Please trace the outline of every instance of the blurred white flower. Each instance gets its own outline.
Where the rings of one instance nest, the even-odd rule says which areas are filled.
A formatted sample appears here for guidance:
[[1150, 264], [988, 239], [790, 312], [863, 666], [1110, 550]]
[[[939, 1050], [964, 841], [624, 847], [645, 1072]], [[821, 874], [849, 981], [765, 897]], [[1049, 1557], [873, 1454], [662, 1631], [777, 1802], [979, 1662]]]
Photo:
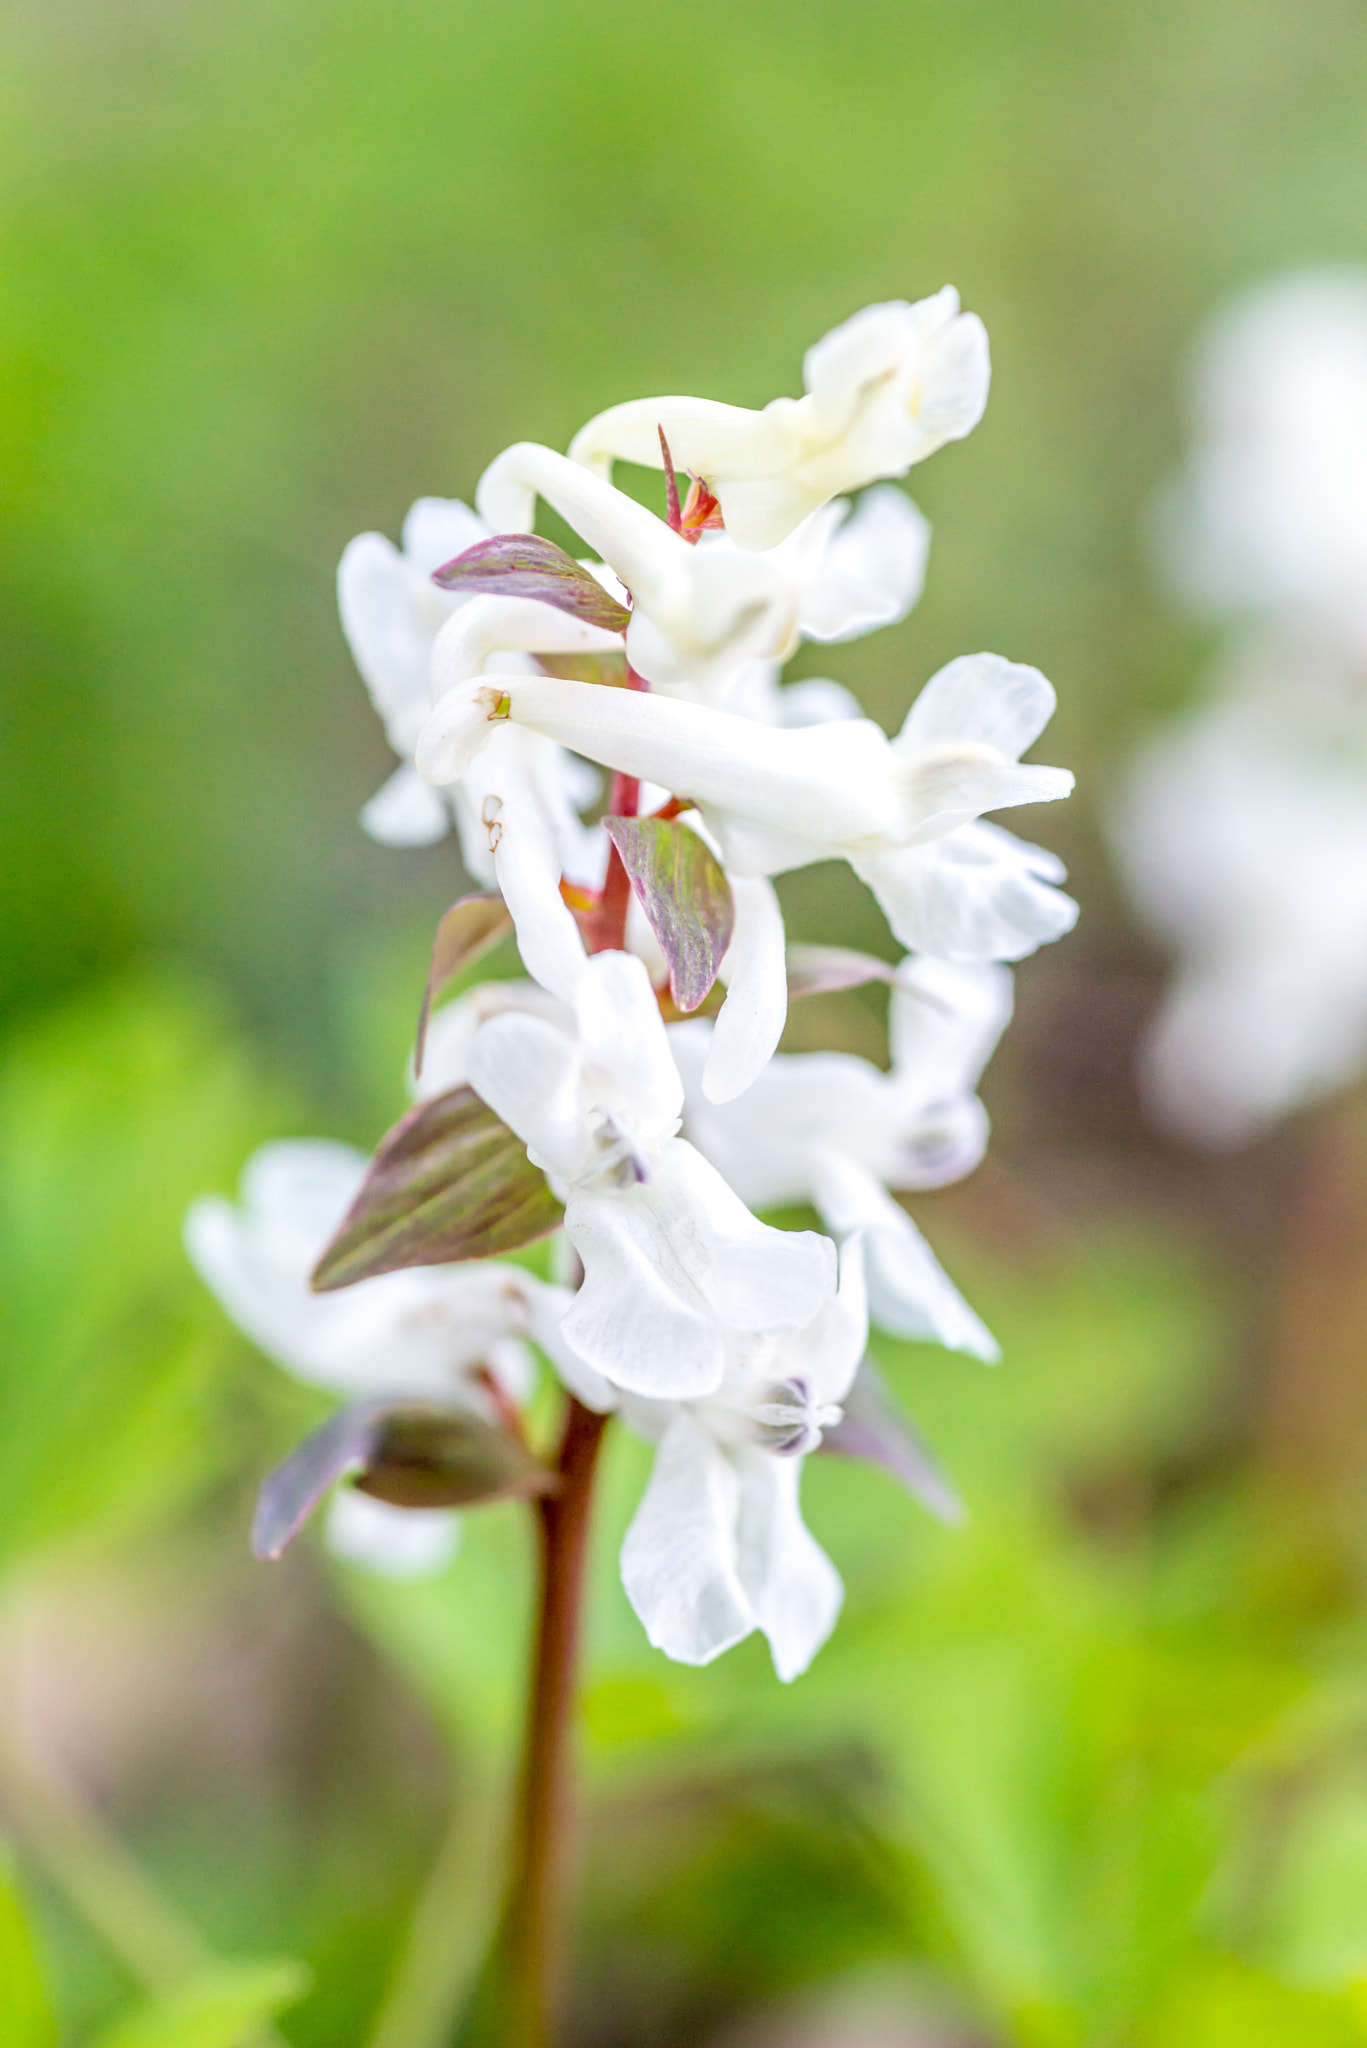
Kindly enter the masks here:
[[1367, 273], [1321, 271], [1288, 276], [1257, 287], [1213, 322], [1198, 351], [1193, 389], [1193, 449], [1161, 504], [1160, 534], [1170, 577], [1203, 610], [1232, 620], [1237, 634], [1218, 658], [1211, 702], [1143, 750], [1114, 813], [1113, 839], [1138, 909], [1177, 955], [1176, 977], [1144, 1049], [1143, 1083], [1158, 1117], [1178, 1135], [1214, 1147], [1242, 1144], [1292, 1109], [1326, 1095], [1367, 1066]]
[[720, 1381], [728, 1336], [803, 1325], [835, 1290], [834, 1250], [817, 1234], [779, 1231], [760, 1224], [698, 1151], [677, 1136], [684, 1095], [646, 969], [634, 956], [607, 951], [588, 960], [576, 986], [573, 1030], [547, 1016], [509, 1009], [481, 1026], [468, 1052], [469, 1079], [475, 1090], [519, 1136], [566, 1206], [565, 1229], [584, 1267], [584, 1280], [562, 1324], [563, 1340], [585, 1363], [623, 1388], [664, 1399], [710, 1394]]
[[728, 1338], [721, 1382], [708, 1398], [684, 1402], [646, 1401], [627, 1394], [616, 1401], [629, 1426], [658, 1445], [652, 1474], [620, 1553], [624, 1587], [653, 1644], [678, 1661], [704, 1665], [758, 1628], [768, 1637], [777, 1675], [786, 1682], [803, 1672], [832, 1629], [843, 1597], [839, 1575], [803, 1524], [798, 1498], [803, 1460], [835, 1423], [863, 1356], [868, 1331], [858, 1246], [842, 1254], [839, 1292], [802, 1328]]
[[836, 495], [881, 478], [898, 477], [947, 442], [965, 436], [983, 415], [990, 378], [989, 343], [980, 319], [961, 312], [957, 293], [949, 286], [928, 299], [869, 305], [823, 337], [804, 357], [804, 397], [775, 399], [760, 412], [687, 396], [642, 399], [615, 406], [587, 423], [570, 446], [573, 459], [606, 476], [617, 458], [659, 468], [661, 427], [679, 468], [704, 479], [719, 501], [728, 531], [741, 548], [768, 549], [780, 543], [815, 509]]
[[[845, 858], [874, 891], [897, 937], [909, 947], [953, 958], [1018, 957], [1072, 927], [1077, 908], [1050, 885], [1060, 872], [1053, 858], [986, 826], [962, 833], [983, 811], [1067, 796], [1074, 778], [1065, 770], [1021, 764], [1018, 757], [1037, 738], [1055, 707], [1054, 690], [1038, 671], [985, 654], [952, 661], [927, 683], [892, 742], [871, 720], [850, 718], [795, 728], [766, 728], [730, 713], [647, 694], [499, 673], [454, 686], [442, 696], [417, 747], [418, 770], [439, 785], [463, 778], [505, 720], [532, 728], [603, 764], [650, 780], [697, 803], [731, 874], [770, 875], [826, 858]], [[433, 665], [441, 678], [442, 642]]]
[[1257, 681], [1242, 660], [1226, 695], [1145, 749], [1116, 808], [1114, 834], [1132, 894], [1148, 922], [1177, 952], [1176, 976], [1146, 1048], [1144, 1078], [1153, 1109], [1174, 1133], [1214, 1147], [1242, 1144], [1282, 1116], [1346, 1083], [1367, 1064], [1367, 676], [1358, 705], [1332, 717], [1321, 693], [1296, 688], [1311, 675], [1309, 662], [1289, 656], [1284, 670], [1263, 651], [1256, 663]]
[[1192, 450], [1160, 505], [1159, 534], [1166, 570], [1177, 587], [1202, 609], [1217, 615], [1275, 620], [1340, 642], [1367, 657], [1367, 273], [1329, 270], [1296, 274], [1262, 284], [1212, 322], [1196, 355], [1191, 393]]
[[987, 1146], [988, 1120], [974, 1089], [1012, 1011], [1010, 970], [993, 964], [967, 966], [921, 957], [903, 962], [889, 1008], [891, 1070], [885, 1073], [863, 1059], [834, 1052], [776, 1056], [746, 1095], [722, 1108], [708, 1101], [696, 1083], [709, 1027], [701, 1021], [675, 1027], [670, 1035], [686, 1089], [685, 1130], [752, 1209], [811, 1201], [838, 1239], [861, 1233], [873, 1320], [896, 1334], [924, 1338], [992, 1360], [999, 1356], [996, 1343], [939, 1266], [911, 1219], [886, 1191], [936, 1188], [963, 1177], [978, 1164]]
[[917, 508], [891, 487], [869, 495], [852, 513], [848, 501], [822, 507], [778, 547], [762, 553], [747, 551], [725, 532], [705, 532], [691, 541], [634, 499], [576, 463], [539, 443], [517, 443], [497, 457], [481, 480], [476, 499], [483, 519], [499, 531], [532, 531], [537, 497], [544, 498], [606, 562], [633, 601], [624, 643], [633, 668], [653, 686], [700, 701], [723, 701], [728, 680], [745, 662], [757, 658], [784, 661], [805, 637], [825, 642], [852, 638], [903, 617], [921, 594], [930, 529]]
[[[266, 1144], [246, 1164], [239, 1204], [212, 1195], [195, 1202], [186, 1218], [185, 1239], [191, 1260], [230, 1316], [258, 1347], [295, 1376], [353, 1400], [392, 1395], [455, 1401], [497, 1419], [483, 1375], [492, 1375], [509, 1398], [522, 1401], [534, 1382], [528, 1337], [554, 1358], [564, 1351], [558, 1329], [571, 1295], [501, 1261], [401, 1271], [362, 1281], [339, 1292], [311, 1293], [309, 1276], [360, 1187], [369, 1162], [350, 1147], [318, 1139]], [[328, 1534], [343, 1554], [393, 1574], [434, 1568], [454, 1549], [456, 1517], [444, 1510], [412, 1511], [367, 1498], [364, 1507], [334, 1506]]]

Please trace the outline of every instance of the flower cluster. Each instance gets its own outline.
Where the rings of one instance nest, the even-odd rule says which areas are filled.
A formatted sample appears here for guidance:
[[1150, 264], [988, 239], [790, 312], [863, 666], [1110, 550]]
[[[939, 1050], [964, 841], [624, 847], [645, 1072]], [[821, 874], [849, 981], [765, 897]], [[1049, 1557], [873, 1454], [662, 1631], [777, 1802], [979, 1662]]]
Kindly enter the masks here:
[[1115, 831], [1122, 866], [1141, 912], [1177, 954], [1177, 973], [1146, 1047], [1144, 1080], [1157, 1113], [1177, 1134], [1211, 1147], [1242, 1144], [1286, 1113], [1339, 1087], [1367, 1065], [1367, 275], [1333, 271], [1292, 276], [1257, 289], [1214, 322], [1196, 358], [1193, 450], [1160, 504], [1159, 535], [1166, 574], [1189, 604], [1227, 627], [1207, 703], [1147, 746], [1132, 770]]
[[[476, 894], [455, 905], [438, 931], [429, 998], [509, 927], [528, 978], [472, 987], [433, 1014], [414, 1083], [417, 1102], [370, 1166], [329, 1144], [271, 1146], [251, 1164], [240, 1205], [207, 1199], [191, 1214], [188, 1244], [202, 1274], [252, 1338], [289, 1368], [359, 1402], [357, 1423], [330, 1427], [263, 1498], [265, 1551], [277, 1549], [316, 1493], [350, 1475], [333, 1505], [333, 1541], [390, 1569], [421, 1568], [450, 1543], [452, 1503], [534, 1488], [520, 1422], [533, 1342], [583, 1409], [613, 1415], [656, 1446], [654, 1470], [621, 1552], [624, 1586], [652, 1641], [678, 1660], [703, 1663], [758, 1628], [785, 1679], [803, 1670], [835, 1622], [841, 1582], [800, 1519], [803, 1461], [823, 1447], [879, 1458], [944, 1514], [955, 1498], [865, 1361], [868, 1322], [990, 1360], [997, 1349], [895, 1197], [970, 1172], [988, 1138], [975, 1086], [1012, 1009], [1008, 966], [1073, 923], [1058, 861], [983, 815], [1068, 794], [1066, 771], [1022, 763], [1055, 704], [1043, 675], [991, 654], [956, 659], [928, 681], [891, 739], [837, 682], [782, 682], [783, 665], [804, 639], [835, 644], [903, 617], [920, 596], [929, 542], [926, 520], [890, 480], [976, 424], [988, 393], [987, 337], [949, 289], [922, 303], [867, 307], [808, 351], [804, 395], [752, 411], [680, 396], [630, 402], [589, 421], [565, 453], [521, 442], [494, 459], [468, 506], [424, 499], [408, 515], [401, 548], [371, 533], [347, 547], [338, 579], [343, 627], [400, 765], [361, 816], [373, 838], [425, 845], [454, 828]], [[834, 948], [788, 948], [773, 877], [824, 859], [845, 861], [874, 893], [905, 956], [897, 966]], [[890, 985], [891, 1069], [840, 1053], [779, 1054], [790, 996], [878, 979]], [[662, 515], [613, 483], [617, 460], [663, 470]], [[556, 1285], [506, 1258], [553, 1227]], [[582, 539], [580, 562], [534, 532], [544, 503]], [[810, 1204], [825, 1231], [776, 1228], [754, 1212]]]

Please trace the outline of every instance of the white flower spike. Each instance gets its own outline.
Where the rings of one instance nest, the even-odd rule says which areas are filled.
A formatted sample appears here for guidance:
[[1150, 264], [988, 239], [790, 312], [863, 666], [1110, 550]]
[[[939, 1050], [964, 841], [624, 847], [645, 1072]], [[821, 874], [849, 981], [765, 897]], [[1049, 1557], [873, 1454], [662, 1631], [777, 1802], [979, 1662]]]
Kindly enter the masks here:
[[758, 1222], [694, 1148], [677, 1136], [684, 1095], [646, 969], [635, 957], [609, 951], [588, 961], [576, 990], [574, 1034], [545, 1017], [509, 1010], [482, 1025], [468, 1053], [471, 1086], [519, 1136], [566, 1206], [565, 1229], [584, 1267], [584, 1281], [561, 1327], [565, 1343], [592, 1368], [625, 1389], [659, 1398], [688, 1398], [710, 1394], [721, 1380], [727, 1337], [806, 1323], [835, 1290], [835, 1251], [818, 1235], [775, 1230]]
[[661, 428], [678, 467], [704, 479], [719, 501], [729, 535], [744, 549], [773, 549], [826, 500], [880, 478], [899, 477], [946, 443], [967, 435], [983, 415], [990, 378], [989, 343], [980, 319], [961, 312], [957, 292], [950, 287], [914, 304], [894, 302], [868, 306], [814, 344], [804, 359], [804, 397], [776, 399], [759, 412], [686, 396], [637, 400], [613, 407], [589, 422], [571, 443], [571, 457], [605, 477], [616, 459], [659, 468]]

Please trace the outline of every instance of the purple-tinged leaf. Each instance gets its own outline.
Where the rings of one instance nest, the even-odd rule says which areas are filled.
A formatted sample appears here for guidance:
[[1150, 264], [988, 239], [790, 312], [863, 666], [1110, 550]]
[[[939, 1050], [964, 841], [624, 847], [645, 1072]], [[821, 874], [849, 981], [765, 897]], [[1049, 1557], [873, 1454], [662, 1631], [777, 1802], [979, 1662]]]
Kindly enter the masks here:
[[614, 632], [624, 632], [631, 613], [586, 570], [555, 543], [534, 534], [513, 533], [478, 541], [432, 574], [439, 587], [462, 594], [488, 594], [528, 598], [551, 605], [587, 623]]
[[558, 1490], [559, 1480], [515, 1434], [466, 1410], [410, 1407], [392, 1414], [383, 1426], [369, 1464], [354, 1482], [359, 1489], [394, 1506], [415, 1509], [470, 1506], [507, 1498], [529, 1498]]
[[356, 1200], [315, 1268], [311, 1284], [315, 1291], [330, 1291], [382, 1273], [409, 1267], [460, 1262], [513, 1252], [556, 1229], [564, 1213], [540, 1170], [532, 1165], [519, 1138], [465, 1085], [418, 1104], [381, 1142]]
[[269, 1562], [278, 1558], [332, 1486], [338, 1481], [366, 1469], [390, 1404], [381, 1400], [352, 1404], [337, 1411], [266, 1478], [259, 1492], [252, 1528], [252, 1551], [258, 1559]]
[[794, 999], [808, 995], [839, 992], [878, 981], [894, 986], [900, 981], [897, 970], [885, 961], [852, 949], [818, 945], [793, 945], [788, 948], [786, 959], [789, 998]]
[[474, 893], [459, 900], [442, 917], [435, 932], [428, 978], [421, 1006], [414, 1059], [414, 1076], [421, 1074], [431, 1009], [438, 996], [462, 970], [480, 957], [512, 929], [512, 918], [501, 896], [495, 891]]
[[465, 1409], [416, 1401], [409, 1395], [353, 1403], [339, 1410], [270, 1474], [260, 1490], [252, 1528], [252, 1552], [263, 1561], [277, 1560], [335, 1483], [350, 1479], [362, 1490], [393, 1505], [408, 1508], [456, 1507], [553, 1491], [558, 1481], [517, 1437]]
[[843, 1421], [823, 1433], [820, 1451], [853, 1457], [881, 1467], [899, 1481], [933, 1516], [950, 1526], [965, 1522], [967, 1509], [942, 1466], [900, 1406], [872, 1359], [865, 1358], [843, 1403]]
[[734, 920], [732, 895], [724, 870], [701, 836], [676, 819], [607, 816], [603, 822], [668, 963], [672, 1001], [683, 1015], [696, 1011], [712, 987], [731, 938]]

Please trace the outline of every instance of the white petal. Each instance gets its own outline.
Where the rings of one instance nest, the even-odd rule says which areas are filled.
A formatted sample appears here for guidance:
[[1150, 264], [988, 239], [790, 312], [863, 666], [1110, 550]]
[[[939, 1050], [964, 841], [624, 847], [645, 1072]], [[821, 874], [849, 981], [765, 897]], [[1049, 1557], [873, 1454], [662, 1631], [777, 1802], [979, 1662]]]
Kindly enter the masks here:
[[815, 1404], [839, 1403], [849, 1391], [865, 1355], [868, 1341], [868, 1318], [866, 1262], [862, 1231], [855, 1229], [844, 1240], [839, 1253], [839, 1291], [808, 1325], [780, 1336], [774, 1354], [775, 1377], [804, 1381]]
[[760, 1222], [701, 1154], [687, 1142], [675, 1139], [669, 1148], [671, 1178], [685, 1192], [696, 1214], [705, 1219], [710, 1255], [709, 1296], [727, 1327], [742, 1332], [785, 1329], [807, 1324], [836, 1292], [837, 1264], [834, 1246], [817, 1232], [782, 1230]]
[[469, 1083], [478, 1095], [522, 1140], [539, 1164], [557, 1175], [569, 1175], [579, 1169], [588, 1139], [579, 1090], [580, 1059], [576, 1045], [562, 1030], [542, 1017], [511, 1010], [490, 1019], [475, 1035], [468, 1056]]
[[826, 678], [807, 678], [777, 690], [771, 722], [785, 727], [796, 727], [862, 717], [863, 711], [858, 699], [845, 686]]
[[897, 938], [907, 947], [955, 961], [1018, 960], [1070, 930], [1077, 919], [1077, 905], [1050, 884], [1063, 873], [1055, 857], [1014, 837], [996, 825], [977, 820], [928, 844], [852, 859], [852, 865], [874, 891]]
[[837, 1235], [863, 1229], [870, 1312], [875, 1323], [897, 1335], [927, 1339], [990, 1361], [1001, 1356], [994, 1339], [956, 1290], [909, 1217], [865, 1169], [849, 1157], [830, 1153], [821, 1161], [816, 1178], [816, 1205]]
[[864, 493], [857, 506], [826, 547], [802, 595], [801, 626], [807, 637], [826, 642], [847, 640], [898, 620], [910, 611], [922, 592], [930, 541], [929, 523], [914, 504], [892, 485], [881, 485]]
[[465, 1083], [469, 1078], [469, 1055], [476, 1033], [493, 1017], [514, 1009], [538, 1016], [558, 1027], [568, 1039], [574, 1034], [573, 1012], [533, 981], [513, 979], [480, 984], [435, 1010], [430, 1021], [421, 1078], [411, 1086], [416, 1098], [427, 1098]]
[[644, 1185], [606, 1193], [591, 1189], [572, 1190], [564, 1225], [584, 1267], [584, 1280], [562, 1325], [565, 1341], [592, 1367], [622, 1388], [660, 1399], [691, 1398], [711, 1392], [720, 1381], [723, 1362], [722, 1334], [717, 1312], [706, 1291], [711, 1249], [699, 1236], [696, 1216], [671, 1175], [657, 1173]]
[[436, 621], [425, 619], [414, 602], [412, 572], [394, 545], [378, 533], [367, 533], [349, 542], [338, 568], [338, 599], [342, 626], [357, 665], [378, 713], [387, 722], [413, 701], [426, 699], [427, 669]]
[[382, 844], [399, 847], [418, 847], [436, 843], [450, 831], [451, 816], [438, 792], [410, 766], [406, 764], [398, 768], [361, 810], [360, 821], [368, 836]]
[[444, 1567], [456, 1552], [460, 1535], [460, 1517], [449, 1510], [412, 1510], [398, 1508], [344, 1484], [335, 1491], [327, 1517], [327, 1545], [337, 1557], [388, 1578], [406, 1579], [430, 1576]]
[[775, 1456], [760, 1449], [734, 1452], [739, 1479], [739, 1499], [736, 1526], [737, 1575], [756, 1620], [769, 1641], [777, 1676], [786, 1683], [802, 1673], [830, 1634], [843, 1601], [843, 1587], [833, 1565], [802, 1522], [799, 1499], [802, 1458]]
[[1062, 800], [1071, 793], [1075, 781], [1070, 771], [1003, 761], [992, 747], [973, 741], [916, 753], [907, 760], [904, 775], [903, 843], [924, 843], [975, 821], [982, 813], [1024, 804]]
[[593, 1092], [595, 1102], [629, 1128], [671, 1135], [683, 1110], [683, 1090], [645, 964], [632, 954], [610, 951], [595, 955], [580, 976], [576, 998], [580, 1040], [585, 1066], [585, 1086]]
[[489, 537], [489, 529], [473, 510], [463, 502], [426, 497], [416, 501], [405, 518], [402, 535], [404, 553], [415, 569], [426, 578], [480, 540]]
[[718, 1447], [692, 1417], [682, 1412], [673, 1419], [659, 1444], [652, 1475], [620, 1552], [624, 1589], [652, 1644], [677, 1661], [698, 1665], [708, 1663], [751, 1632], [756, 1622], [736, 1573], [734, 1528], [738, 1491], [735, 1471]]
[[621, 636], [577, 619], [552, 605], [532, 599], [486, 594], [469, 599], [441, 632], [432, 657], [430, 687], [434, 698], [474, 676], [496, 654], [521, 651], [552, 654], [600, 652], [622, 647]]
[[970, 741], [992, 747], [1007, 760], [1014, 761], [1039, 737], [1057, 705], [1052, 685], [1038, 670], [987, 652], [953, 659], [927, 682], [908, 714], [895, 745], [900, 754]]
[[985, 326], [975, 314], [961, 314], [944, 328], [929, 347], [922, 375], [919, 420], [924, 435], [933, 448], [965, 436], [977, 425], [984, 412], [990, 384], [990, 350]]
[[[564, 680], [488, 675], [483, 686], [506, 693], [512, 718], [603, 764], [659, 783], [674, 793], [730, 810], [763, 826], [837, 844], [865, 839], [892, 825], [895, 807], [890, 744], [878, 726], [862, 719], [792, 730], [765, 728], [728, 713], [659, 696]], [[427, 773], [420, 746], [417, 765]]]
[[727, 1102], [753, 1084], [777, 1048], [788, 1013], [784, 923], [776, 894], [766, 879], [734, 877], [730, 879], [735, 916], [732, 940], [719, 973], [728, 990], [715, 1024], [701, 1082], [703, 1093], [713, 1102]]
[[439, 786], [459, 781], [499, 729], [498, 692], [478, 677], [445, 693], [434, 706], [415, 744], [414, 759], [418, 773], [429, 782]]
[[945, 1100], [972, 1090], [1011, 1018], [1014, 998], [1013, 978], [1008, 967], [995, 963], [957, 963], [927, 956], [903, 961], [889, 1007], [889, 1040], [894, 1075], [907, 1081], [925, 1101]]
[[626, 460], [646, 467], [664, 467], [658, 432], [662, 426], [677, 470], [704, 476], [714, 483], [730, 477], [770, 473], [792, 457], [793, 442], [778, 416], [703, 399], [673, 396], [624, 402], [590, 420], [571, 442], [570, 457], [606, 476], [614, 460]]

